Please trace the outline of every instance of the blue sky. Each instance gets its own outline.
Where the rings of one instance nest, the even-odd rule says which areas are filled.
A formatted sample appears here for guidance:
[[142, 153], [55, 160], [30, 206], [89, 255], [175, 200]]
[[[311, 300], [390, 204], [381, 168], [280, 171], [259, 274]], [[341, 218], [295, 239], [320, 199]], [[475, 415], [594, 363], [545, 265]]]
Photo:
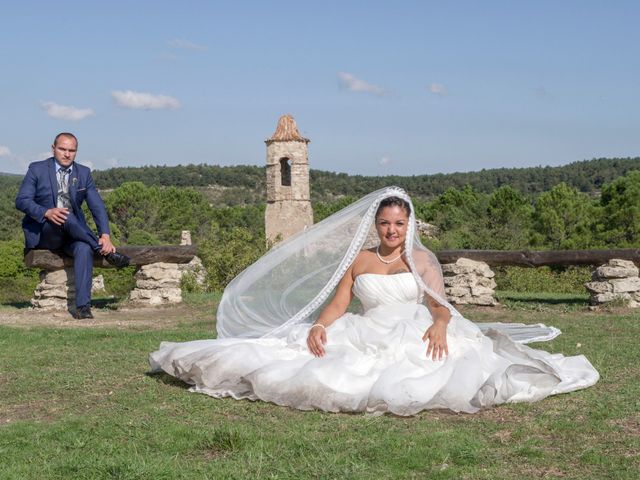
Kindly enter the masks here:
[[640, 53], [638, 37], [640, 1], [332, 1], [181, 1], [39, 2], [26, 0], [0, 5], [0, 172], [24, 173], [29, 162], [46, 157], [54, 134], [71, 130], [81, 139], [77, 160], [99, 170], [115, 166], [168, 165], [195, 163], [228, 165], [265, 163], [265, 140], [273, 133], [279, 116], [291, 112], [309, 143], [311, 168], [365, 175], [405, 175], [477, 170], [485, 168], [557, 165], [597, 157], [640, 156]]

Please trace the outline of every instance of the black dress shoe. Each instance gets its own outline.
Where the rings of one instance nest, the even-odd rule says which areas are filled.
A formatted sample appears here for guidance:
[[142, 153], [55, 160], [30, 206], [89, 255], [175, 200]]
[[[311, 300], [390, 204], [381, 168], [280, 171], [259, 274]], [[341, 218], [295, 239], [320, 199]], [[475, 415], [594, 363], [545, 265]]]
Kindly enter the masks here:
[[128, 266], [130, 263], [131, 258], [127, 256], [116, 251], [108, 254], [105, 258], [108, 263], [118, 268], [122, 268]]
[[95, 317], [92, 314], [90, 305], [86, 305], [78, 307], [74, 313], [73, 316], [76, 319], [91, 319]]

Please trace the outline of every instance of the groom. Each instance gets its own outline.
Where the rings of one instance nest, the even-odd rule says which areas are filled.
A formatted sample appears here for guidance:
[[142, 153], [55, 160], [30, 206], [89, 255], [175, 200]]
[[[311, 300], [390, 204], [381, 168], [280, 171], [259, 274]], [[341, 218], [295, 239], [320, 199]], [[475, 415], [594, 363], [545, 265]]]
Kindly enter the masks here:
[[[117, 252], [110, 239], [109, 223], [105, 206], [94, 184], [89, 168], [75, 162], [78, 143], [76, 137], [70, 133], [61, 133], [55, 137], [52, 147], [53, 158], [31, 163], [19, 190], [15, 204], [17, 209], [25, 213], [22, 224], [25, 237], [25, 249], [41, 249], [60, 250], [74, 258], [74, 268], [76, 295], [76, 310], [73, 315], [76, 319], [94, 318], [91, 312], [91, 289], [94, 252], [103, 255], [109, 263], [119, 268], [126, 266], [130, 263], [130, 258]], [[87, 203], [99, 232], [98, 238], [87, 225], [82, 208], [83, 201]]]

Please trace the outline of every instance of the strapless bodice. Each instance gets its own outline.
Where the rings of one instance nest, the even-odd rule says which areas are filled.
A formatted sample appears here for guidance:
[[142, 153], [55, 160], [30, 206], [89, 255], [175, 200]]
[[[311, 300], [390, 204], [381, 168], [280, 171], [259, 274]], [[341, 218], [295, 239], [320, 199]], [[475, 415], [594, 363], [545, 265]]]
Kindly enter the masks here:
[[419, 301], [420, 293], [417, 285], [412, 273], [408, 272], [404, 273], [390, 275], [366, 273], [358, 275], [355, 279], [353, 287], [353, 292], [361, 302], [366, 311], [381, 305], [400, 304], [415, 304]]

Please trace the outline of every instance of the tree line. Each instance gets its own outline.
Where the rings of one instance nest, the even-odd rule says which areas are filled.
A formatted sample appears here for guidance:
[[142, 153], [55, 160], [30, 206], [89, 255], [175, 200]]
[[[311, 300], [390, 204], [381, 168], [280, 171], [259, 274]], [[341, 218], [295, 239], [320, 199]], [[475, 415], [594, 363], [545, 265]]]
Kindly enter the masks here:
[[[633, 170], [640, 169], [640, 157], [632, 158], [604, 158], [581, 161], [557, 167], [543, 167], [484, 169], [475, 172], [406, 176], [365, 176], [314, 170], [310, 171], [312, 201], [328, 202], [347, 195], [360, 196], [389, 185], [402, 185], [414, 198], [431, 199], [442, 194], [449, 188], [461, 189], [468, 185], [480, 193], [490, 193], [503, 186], [508, 185], [526, 195], [536, 195], [549, 190], [554, 186], [562, 182], [585, 193], [597, 193], [603, 185]], [[258, 166], [225, 166], [199, 164], [201, 165], [156, 166], [115, 168], [95, 172], [94, 177], [99, 189], [112, 189], [128, 181], [138, 181], [148, 186], [186, 186], [198, 188], [214, 203], [229, 205], [260, 203], [264, 202], [266, 185], [265, 168]]]

